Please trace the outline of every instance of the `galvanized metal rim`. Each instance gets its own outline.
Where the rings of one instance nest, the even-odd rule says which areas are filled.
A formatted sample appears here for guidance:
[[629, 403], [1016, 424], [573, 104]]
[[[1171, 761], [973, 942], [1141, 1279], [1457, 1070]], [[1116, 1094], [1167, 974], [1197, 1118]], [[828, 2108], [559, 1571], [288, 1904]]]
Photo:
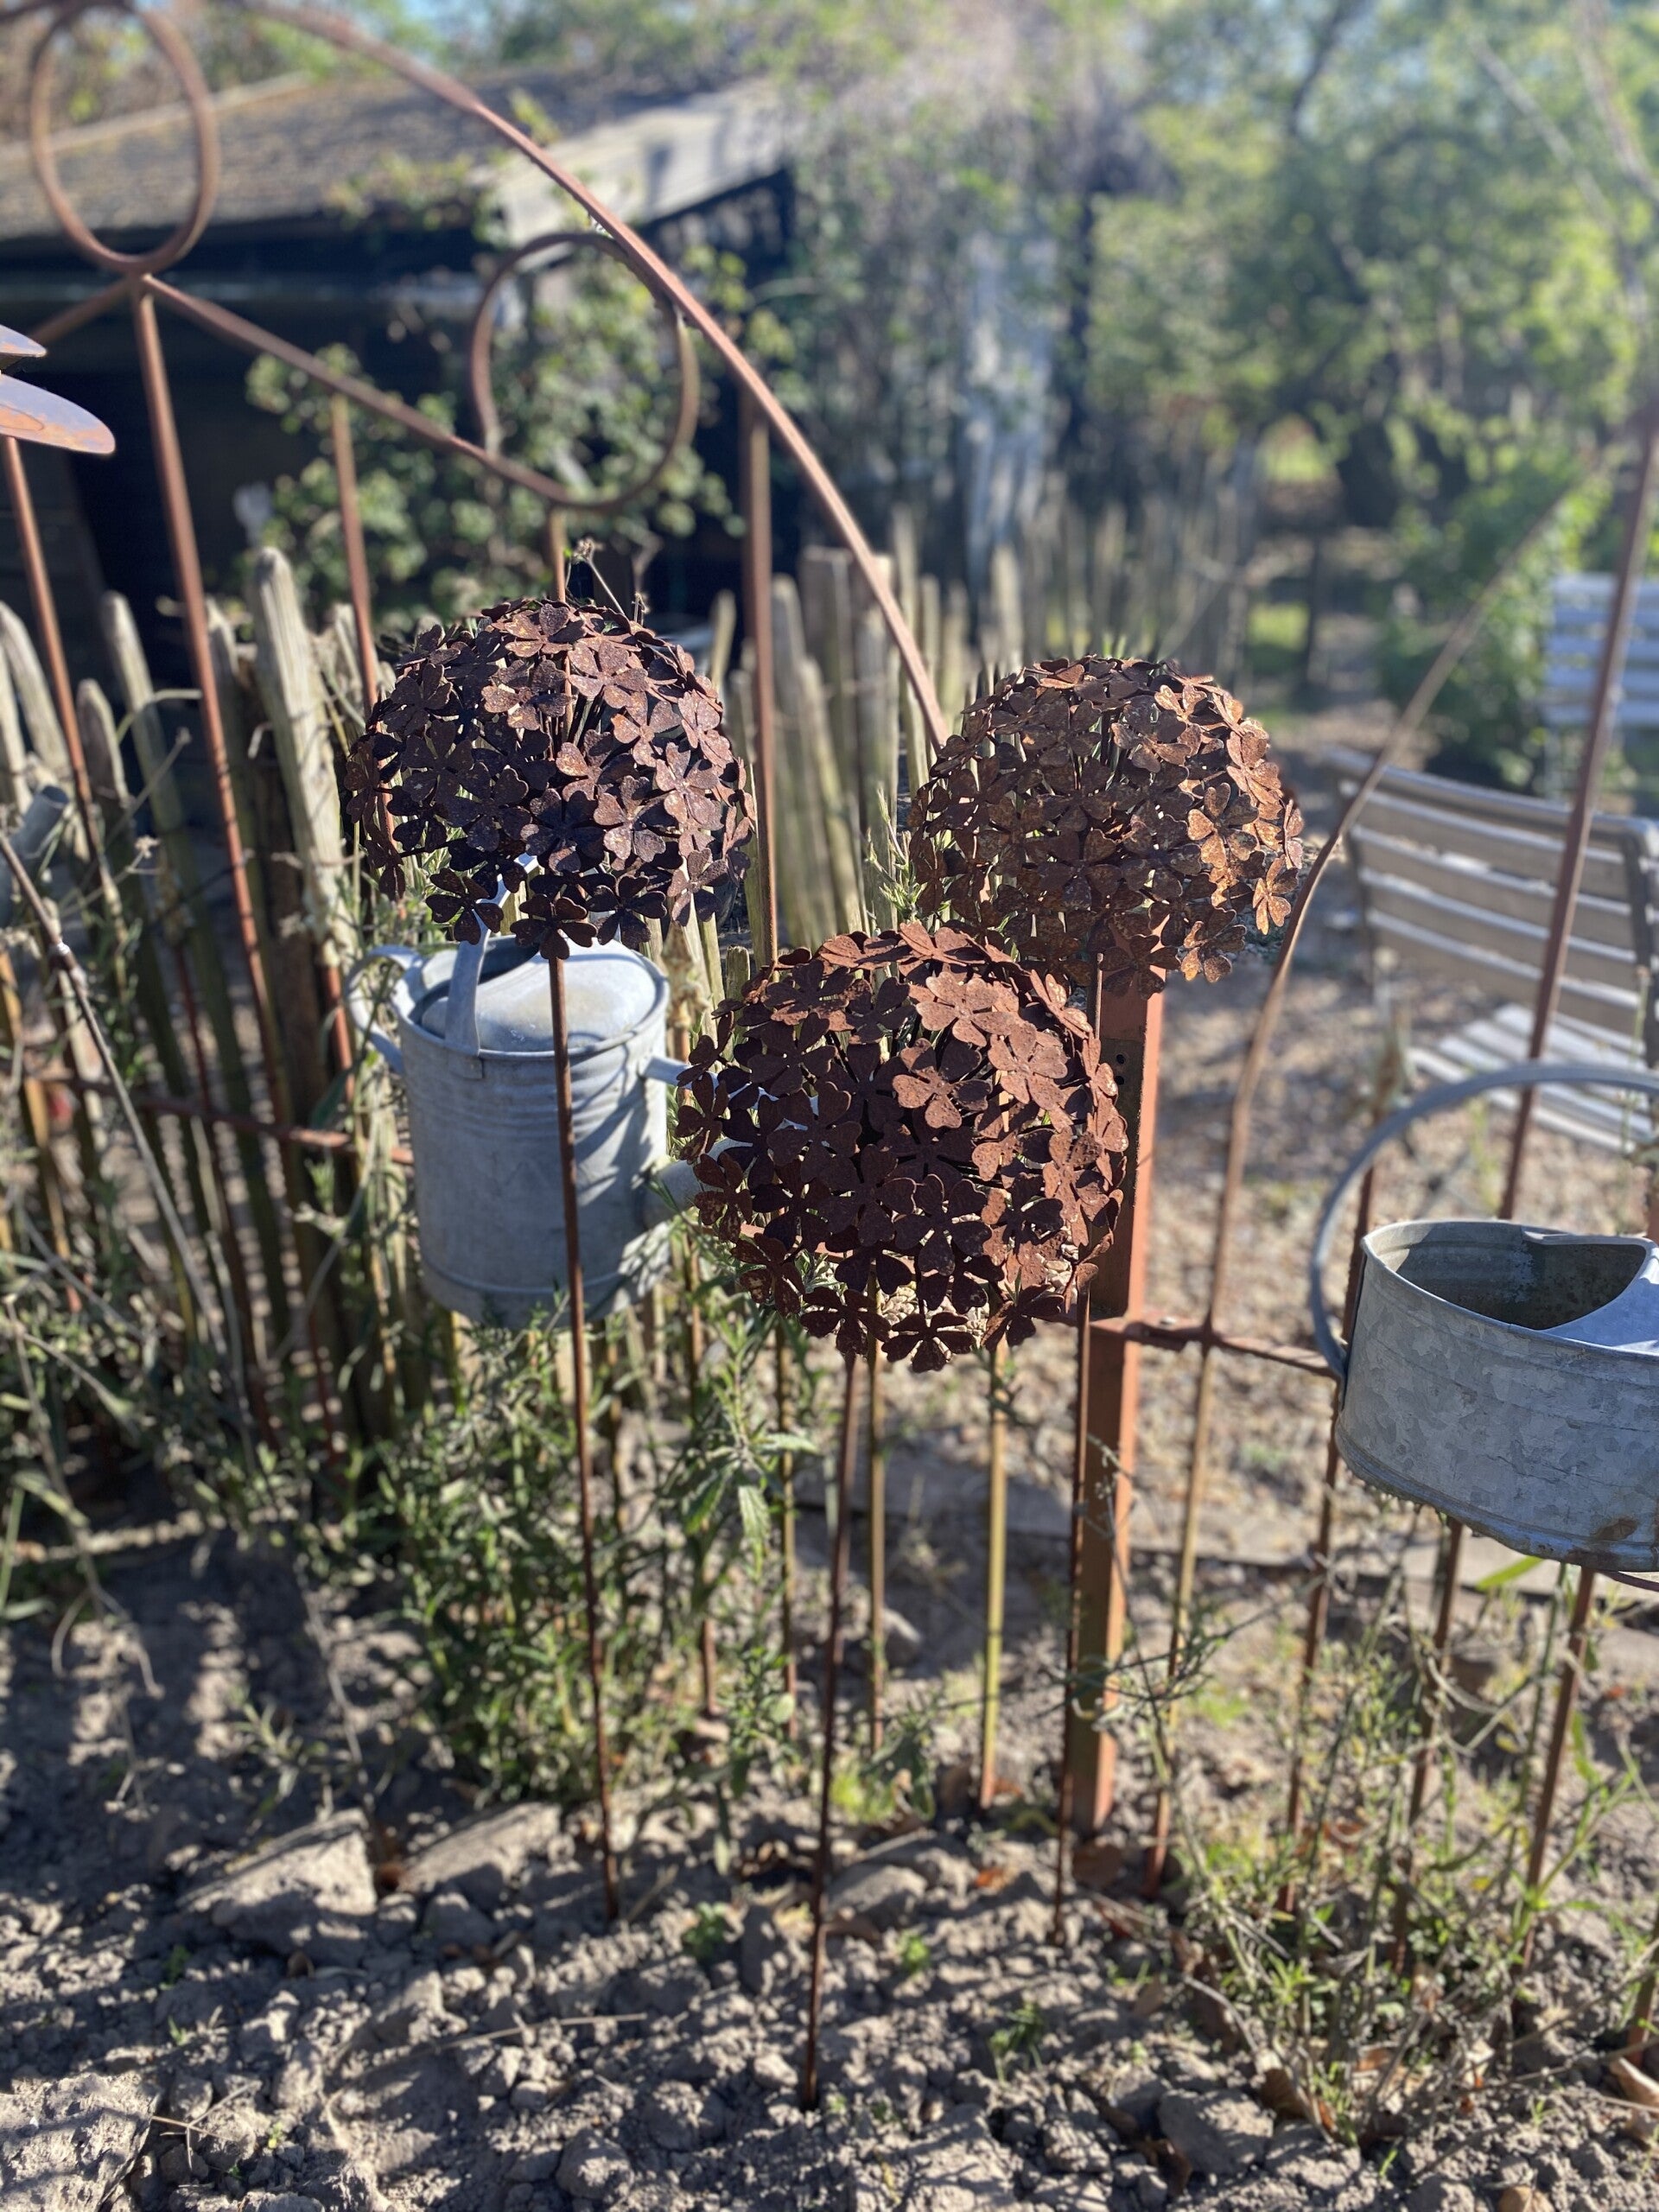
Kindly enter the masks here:
[[[1452, 1313], [1460, 1314], [1487, 1327], [1503, 1330], [1529, 1343], [1567, 1351], [1595, 1352], [1653, 1363], [1659, 1356], [1620, 1346], [1587, 1344], [1476, 1312], [1407, 1279], [1376, 1246], [1376, 1239], [1405, 1230], [1449, 1226], [1458, 1217], [1439, 1217], [1385, 1224], [1366, 1235], [1362, 1248], [1404, 1291]], [[1649, 1255], [1659, 1251], [1659, 1243], [1640, 1234], [1608, 1236], [1587, 1236], [1576, 1241], [1587, 1244], [1630, 1245]], [[1492, 1224], [1511, 1227], [1519, 1233], [1558, 1236], [1565, 1233], [1540, 1224], [1507, 1222]], [[1602, 1309], [1597, 1306], [1578, 1319], [1586, 1319]], [[1471, 1217], [1474, 1226], [1486, 1225], [1477, 1217]]]
[[1311, 1323], [1318, 1347], [1339, 1383], [1346, 1379], [1348, 1353], [1332, 1324], [1324, 1293], [1323, 1276], [1341, 1206], [1356, 1182], [1383, 1148], [1418, 1120], [1492, 1090], [1555, 1085], [1642, 1091], [1659, 1096], [1659, 1071], [1611, 1068], [1605, 1064], [1528, 1061], [1479, 1072], [1453, 1083], [1433, 1086], [1377, 1124], [1344, 1170], [1328, 1198], [1316, 1232], [1309, 1260], [1308, 1290]]
[[[653, 985], [652, 1002], [635, 1021], [601, 1043], [571, 1047], [568, 1057], [572, 1068], [623, 1048], [635, 1041], [666, 1010], [670, 992], [668, 979], [653, 964], [628, 947], [603, 945], [593, 950], [620, 950], [632, 958], [651, 976]], [[465, 1058], [505, 1064], [552, 1062], [556, 1057], [552, 1048], [513, 1052], [482, 1046], [471, 1052], [421, 1024], [416, 1018], [419, 1009], [449, 989], [447, 981], [422, 994], [406, 1014], [394, 995], [392, 1006], [401, 1028], [416, 1034], [428, 1044], [456, 1052]]]

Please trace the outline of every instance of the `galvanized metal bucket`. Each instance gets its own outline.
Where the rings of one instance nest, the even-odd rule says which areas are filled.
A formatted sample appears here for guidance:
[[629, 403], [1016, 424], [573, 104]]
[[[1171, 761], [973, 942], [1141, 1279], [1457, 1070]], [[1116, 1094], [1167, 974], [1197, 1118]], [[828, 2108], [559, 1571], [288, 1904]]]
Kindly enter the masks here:
[[1646, 1237], [1588, 1236], [1499, 1221], [1408, 1221], [1367, 1236], [1351, 1345], [1339, 1343], [1324, 1300], [1323, 1275], [1342, 1201], [1376, 1155], [1412, 1122], [1486, 1091], [1558, 1084], [1659, 1093], [1659, 1073], [1536, 1061], [1491, 1071], [1427, 1091], [1379, 1125], [1330, 1194], [1316, 1236], [1309, 1274], [1314, 1336], [1343, 1388], [1335, 1440], [1344, 1461], [1362, 1479], [1408, 1499], [1429, 1504], [1521, 1553], [1621, 1574], [1659, 1568], [1659, 1246]]
[[[405, 1084], [424, 1287], [435, 1300], [476, 1322], [521, 1328], [560, 1306], [567, 1282], [556, 1095], [547, 966], [507, 938], [423, 953], [401, 945], [375, 947], [352, 973], [346, 994], [355, 1023]], [[592, 1319], [634, 1300], [664, 1275], [669, 1260], [669, 1221], [693, 1179], [689, 1168], [667, 1160], [664, 1086], [675, 1083], [682, 1065], [664, 1054], [668, 985], [658, 969], [622, 947], [575, 951], [566, 967], [580, 1230], [587, 1313]], [[396, 1038], [382, 1030], [363, 983], [371, 964], [391, 961], [399, 971], [388, 999]]]

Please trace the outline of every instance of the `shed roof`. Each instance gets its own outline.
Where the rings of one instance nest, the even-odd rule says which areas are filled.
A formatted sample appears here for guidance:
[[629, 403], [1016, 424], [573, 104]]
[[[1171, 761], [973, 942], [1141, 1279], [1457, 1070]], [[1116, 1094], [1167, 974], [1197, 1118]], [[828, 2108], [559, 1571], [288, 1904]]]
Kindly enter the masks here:
[[[221, 145], [221, 180], [213, 219], [215, 229], [288, 229], [333, 223], [349, 213], [397, 212], [414, 193], [447, 200], [497, 197], [513, 243], [571, 216], [569, 201], [477, 119], [396, 77], [353, 72], [325, 79], [291, 74], [218, 94], [213, 103]], [[490, 105], [508, 117], [523, 94], [559, 129], [556, 150], [627, 219], [644, 222], [671, 214], [774, 172], [785, 156], [784, 120], [774, 97], [753, 80], [677, 99], [592, 97], [565, 73], [523, 68], [478, 76], [471, 84]], [[166, 230], [188, 205], [195, 174], [188, 109], [176, 104], [55, 133], [52, 142], [63, 187], [86, 221], [111, 244], [124, 245]], [[22, 143], [0, 149], [0, 245], [47, 245], [60, 236]]]

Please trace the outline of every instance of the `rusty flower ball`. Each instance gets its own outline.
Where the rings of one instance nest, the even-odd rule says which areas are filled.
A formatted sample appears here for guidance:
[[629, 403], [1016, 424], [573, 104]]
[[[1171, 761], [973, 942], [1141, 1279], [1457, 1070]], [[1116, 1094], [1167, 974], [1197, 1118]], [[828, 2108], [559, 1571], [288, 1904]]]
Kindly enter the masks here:
[[924, 1370], [999, 1338], [1017, 1343], [1039, 1319], [1057, 1318], [1090, 1276], [1118, 1216], [1126, 1141], [1113, 1077], [1087, 1020], [1069, 1007], [1064, 986], [959, 931], [908, 923], [882, 935], [836, 937], [816, 951], [792, 950], [719, 1013], [716, 1038], [699, 1043], [683, 1083], [678, 1134], [698, 1176], [702, 1221], [735, 1252], [744, 1289], [857, 1357], [876, 1346]]
[[949, 917], [1041, 967], [1086, 984], [1100, 955], [1108, 990], [1160, 991], [1170, 971], [1218, 980], [1253, 927], [1266, 935], [1286, 919], [1301, 863], [1300, 810], [1282, 785], [1262, 728], [1222, 686], [1169, 663], [1093, 656], [1027, 666], [969, 707], [961, 733], [945, 747], [912, 809], [908, 849], [926, 918]]
[[[450, 935], [471, 943], [502, 924], [501, 890], [523, 892], [514, 938], [550, 957], [601, 939], [643, 945], [650, 922], [683, 922], [710, 909], [713, 887], [741, 875], [753, 826], [741, 766], [724, 731], [719, 699], [682, 648], [612, 612], [547, 600], [502, 603], [422, 643], [374, 711], [347, 764], [347, 808], [383, 888], [396, 896], [414, 856], [438, 855], [427, 902]], [[390, 841], [382, 821], [382, 790], [393, 827]]]

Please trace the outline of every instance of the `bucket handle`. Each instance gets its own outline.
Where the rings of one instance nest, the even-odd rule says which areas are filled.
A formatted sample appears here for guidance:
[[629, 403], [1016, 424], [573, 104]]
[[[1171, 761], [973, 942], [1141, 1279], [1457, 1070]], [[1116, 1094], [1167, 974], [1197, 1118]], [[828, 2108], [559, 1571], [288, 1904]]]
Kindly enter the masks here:
[[371, 947], [353, 966], [346, 977], [343, 996], [352, 1024], [396, 1074], [404, 1074], [401, 1050], [393, 1039], [374, 1025], [372, 1004], [359, 989], [359, 980], [371, 965], [380, 961], [391, 961], [404, 976], [424, 957], [416, 949], [405, 946], [385, 944]]
[[1345, 1381], [1348, 1355], [1332, 1325], [1324, 1294], [1323, 1276], [1342, 1203], [1376, 1154], [1414, 1122], [1488, 1091], [1554, 1085], [1635, 1090], [1659, 1096], [1659, 1070], [1613, 1067], [1605, 1063], [1528, 1061], [1479, 1072], [1457, 1081], [1428, 1088], [1376, 1125], [1344, 1169], [1326, 1200], [1310, 1256], [1308, 1285], [1311, 1319], [1317, 1345], [1338, 1382]]

